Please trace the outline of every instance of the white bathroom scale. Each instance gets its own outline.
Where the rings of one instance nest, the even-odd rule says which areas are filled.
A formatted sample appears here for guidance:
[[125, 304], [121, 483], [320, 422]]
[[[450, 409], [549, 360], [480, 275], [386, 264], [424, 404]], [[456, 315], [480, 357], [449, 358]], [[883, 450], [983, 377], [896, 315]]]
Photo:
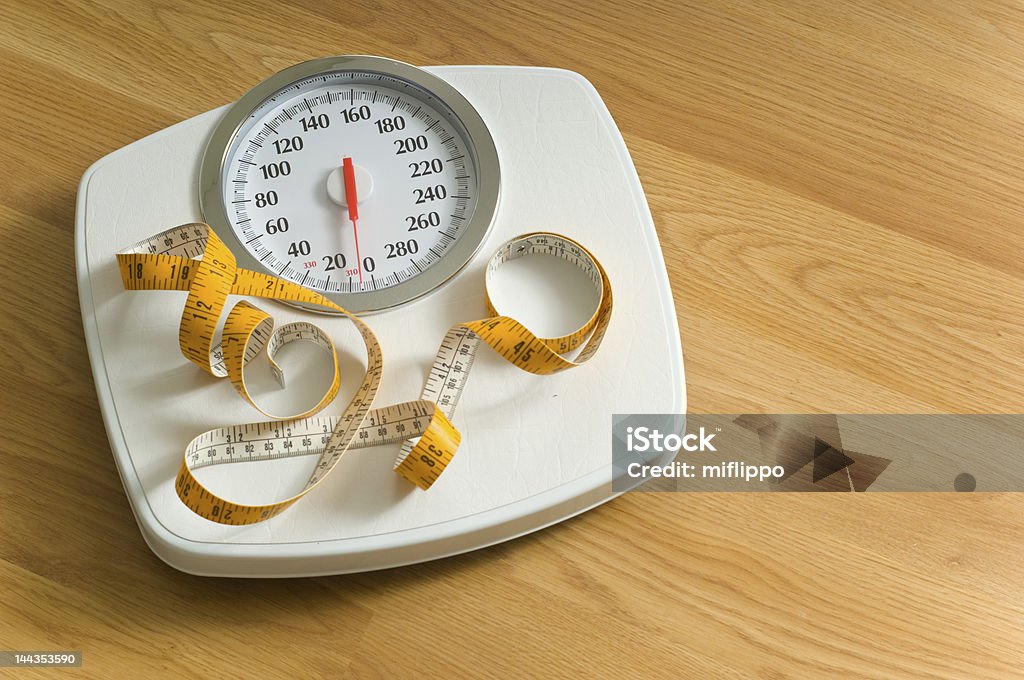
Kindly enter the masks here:
[[[217, 427], [265, 420], [224, 381], [215, 379], [185, 359], [178, 348], [178, 328], [186, 294], [180, 291], [124, 291], [115, 256], [119, 250], [175, 225], [204, 221], [200, 182], [204, 152], [229, 107], [213, 110], [146, 137], [100, 159], [85, 173], [79, 188], [76, 223], [76, 263], [85, 334], [108, 439], [130, 504], [147, 544], [167, 565], [192, 574], [237, 577], [291, 577], [359, 572], [421, 562], [481, 548], [549, 526], [612, 499], [612, 416], [619, 413], [684, 413], [686, 406], [682, 355], [673, 299], [659, 242], [641, 184], [620, 132], [595, 88], [581, 75], [561, 69], [494, 66], [453, 66], [422, 69], [454, 87], [475, 108], [491, 136], [500, 166], [500, 196], [489, 228], [482, 231], [466, 263], [426, 294], [386, 299], [380, 310], [362, 316], [380, 340], [384, 357], [383, 379], [375, 406], [417, 399], [441, 339], [452, 324], [487, 317], [483, 287], [485, 264], [501, 243], [523, 232], [550, 231], [568, 236], [586, 247], [604, 267], [614, 292], [614, 308], [602, 346], [589, 363], [546, 377], [523, 372], [482, 345], [453, 419], [462, 437], [456, 455], [433, 486], [422, 491], [392, 470], [399, 445], [351, 450], [307, 496], [275, 518], [242, 527], [219, 524], [194, 514], [178, 498], [174, 486], [186, 444], [200, 433]], [[309, 476], [313, 460], [309, 457], [208, 467], [220, 487], [284, 499]], [[339, 345], [343, 374], [341, 394], [323, 415], [339, 413], [365, 370], [365, 351], [352, 322], [265, 300], [256, 300], [277, 322], [314, 321]], [[568, 314], [554, 289], [526, 281], [512, 294], [513, 315], [540, 336]], [[303, 350], [295, 351], [296, 370], [283, 394], [257, 385], [272, 406], [301, 398], [302, 384], [322, 382]], [[415, 150], [418, 135], [408, 134], [394, 148]], [[282, 248], [305, 249], [301, 241], [284, 238]], [[353, 97], [346, 121], [362, 115]], [[419, 222], [430, 227], [429, 210]]]

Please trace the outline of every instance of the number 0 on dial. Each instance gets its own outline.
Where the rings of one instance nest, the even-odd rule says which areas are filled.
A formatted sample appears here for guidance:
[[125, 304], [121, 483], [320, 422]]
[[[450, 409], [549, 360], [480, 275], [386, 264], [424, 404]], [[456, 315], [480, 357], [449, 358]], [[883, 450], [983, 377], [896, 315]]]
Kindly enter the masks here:
[[378, 57], [352, 56], [313, 60], [283, 70], [254, 88], [228, 109], [210, 138], [200, 170], [200, 199], [203, 216], [233, 251], [241, 267], [269, 272], [317, 291], [351, 312], [368, 312], [395, 306], [429, 292], [451, 278], [474, 256], [490, 228], [499, 200], [500, 172], [495, 145], [483, 121], [470, 102], [444, 80], [410, 65]]

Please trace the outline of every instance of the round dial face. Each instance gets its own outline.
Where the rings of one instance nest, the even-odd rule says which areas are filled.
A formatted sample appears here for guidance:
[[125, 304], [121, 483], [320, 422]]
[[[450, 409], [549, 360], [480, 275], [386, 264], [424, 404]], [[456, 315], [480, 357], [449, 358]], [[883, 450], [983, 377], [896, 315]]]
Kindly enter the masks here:
[[[253, 106], [246, 105], [220, 153], [217, 206], [226, 225], [211, 222], [216, 230], [230, 232], [228, 241], [245, 266], [256, 267], [324, 294], [353, 311], [380, 309], [416, 297], [439, 285], [464, 265], [484, 237], [496, 204], [496, 154], [492, 170], [481, 168], [478, 144], [465, 121], [467, 101], [451, 92], [439, 93], [410, 78], [424, 73], [405, 65], [412, 72], [398, 74], [352, 67], [315, 72], [275, 88]], [[468, 111], [479, 136], [481, 124], [471, 106]], [[208, 195], [204, 195], [204, 215], [211, 212]], [[486, 205], [480, 210], [482, 182]], [[448, 102], [464, 107], [459, 115]], [[493, 143], [487, 134], [488, 151], [493, 153]], [[481, 172], [495, 175], [481, 179]]]

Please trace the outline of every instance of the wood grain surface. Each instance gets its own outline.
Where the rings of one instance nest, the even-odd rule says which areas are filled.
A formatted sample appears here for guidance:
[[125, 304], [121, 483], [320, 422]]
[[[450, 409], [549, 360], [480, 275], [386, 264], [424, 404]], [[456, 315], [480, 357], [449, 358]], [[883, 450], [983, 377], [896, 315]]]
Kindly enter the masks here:
[[1024, 497], [1007, 494], [633, 494], [553, 528], [497, 547], [434, 563], [364, 575], [263, 582], [203, 579], [175, 572], [149, 552], [130, 513], [105, 437], [84, 344], [75, 280], [73, 230], [76, 184], [92, 161], [143, 136], [232, 100], [261, 79], [293, 62], [336, 53], [375, 53], [419, 64], [515, 64], [565, 67], [586, 75], [602, 93], [634, 156], [665, 251], [683, 338], [690, 410], [701, 412], [1021, 412], [1024, 399], [1024, 5], [1010, 2], [671, 2], [378, 2], [363, 4], [291, 0], [271, 4], [172, 2], [41, 2], [0, 2], [0, 244], [3, 362], [0, 366], [0, 505], [0, 649], [80, 649], [86, 655], [83, 669], [22, 671], [15, 675], [111, 677], [467, 677], [1004, 678], [1024, 674]]

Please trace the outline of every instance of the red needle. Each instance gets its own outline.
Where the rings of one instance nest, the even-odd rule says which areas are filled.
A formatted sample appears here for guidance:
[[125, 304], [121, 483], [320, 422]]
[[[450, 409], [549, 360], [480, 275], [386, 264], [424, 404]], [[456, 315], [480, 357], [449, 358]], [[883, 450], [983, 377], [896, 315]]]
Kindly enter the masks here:
[[359, 250], [359, 246], [357, 226], [358, 214], [358, 202], [354, 166], [351, 157], [343, 157], [343, 172], [345, 187], [346, 202], [348, 210], [348, 215], [352, 225], [355, 242], [356, 253], [360, 284], [362, 284], [361, 260]]

